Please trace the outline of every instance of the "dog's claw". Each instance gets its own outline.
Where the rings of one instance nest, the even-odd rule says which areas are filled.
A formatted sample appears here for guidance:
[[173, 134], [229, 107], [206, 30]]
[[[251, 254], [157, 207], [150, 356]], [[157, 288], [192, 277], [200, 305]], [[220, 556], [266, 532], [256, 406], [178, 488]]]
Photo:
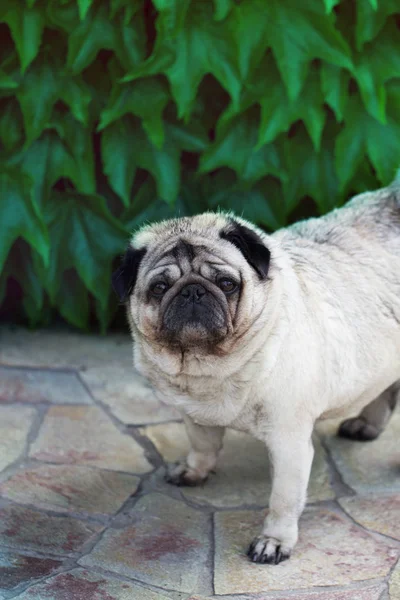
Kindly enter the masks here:
[[250, 545], [247, 554], [252, 562], [262, 564], [269, 564], [276, 565], [290, 558], [290, 552], [286, 550], [282, 550], [281, 546], [278, 541], [271, 538], [261, 536], [255, 539]]
[[179, 487], [184, 486], [193, 487], [201, 484], [205, 482], [206, 478], [200, 478], [196, 472], [192, 471], [187, 467], [183, 464], [178, 463], [169, 468], [165, 476], [165, 480], [166, 482]]

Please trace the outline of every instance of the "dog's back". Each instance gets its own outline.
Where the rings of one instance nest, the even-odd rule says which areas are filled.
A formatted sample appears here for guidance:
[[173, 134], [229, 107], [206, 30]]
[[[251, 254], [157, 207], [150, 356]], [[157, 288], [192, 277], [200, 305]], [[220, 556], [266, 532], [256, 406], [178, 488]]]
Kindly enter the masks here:
[[294, 236], [309, 242], [312, 246], [314, 244], [340, 247], [344, 250], [348, 249], [351, 254], [351, 245], [355, 251], [367, 241], [372, 245], [378, 244], [381, 248], [400, 256], [400, 182], [396, 182], [390, 186], [373, 192], [368, 192], [358, 195], [352, 199], [344, 206], [329, 213], [323, 217], [316, 219], [310, 219], [293, 225], [287, 231], [292, 242]]
[[354, 215], [353, 227], [362, 234], [370, 236], [372, 240], [376, 240], [386, 249], [400, 256], [400, 184], [396, 182], [395, 184], [376, 192], [368, 192], [355, 197], [348, 205], [347, 210], [352, 212]]

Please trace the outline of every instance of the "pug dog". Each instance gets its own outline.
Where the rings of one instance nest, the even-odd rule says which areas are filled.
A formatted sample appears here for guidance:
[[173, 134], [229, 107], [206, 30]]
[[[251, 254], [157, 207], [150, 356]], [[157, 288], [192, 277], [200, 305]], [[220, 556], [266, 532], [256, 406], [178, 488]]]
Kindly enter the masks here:
[[147, 225], [135, 234], [113, 278], [114, 289], [126, 305], [134, 346], [134, 365], [151, 382], [163, 401], [181, 411], [191, 446], [187, 459], [169, 471], [168, 480], [175, 485], [195, 485], [204, 482], [216, 465], [226, 427], [250, 433], [267, 445], [272, 473], [272, 487], [268, 513], [261, 532], [249, 547], [248, 555], [254, 563], [278, 564], [289, 557], [298, 539], [298, 521], [304, 507], [313, 456], [312, 433], [316, 420], [347, 415], [350, 411], [359, 416], [343, 421], [338, 434], [356, 440], [371, 440], [377, 437], [386, 425], [400, 392], [400, 188], [394, 185], [377, 191], [365, 193], [325, 216], [300, 222], [269, 235], [237, 215], [211, 212]]

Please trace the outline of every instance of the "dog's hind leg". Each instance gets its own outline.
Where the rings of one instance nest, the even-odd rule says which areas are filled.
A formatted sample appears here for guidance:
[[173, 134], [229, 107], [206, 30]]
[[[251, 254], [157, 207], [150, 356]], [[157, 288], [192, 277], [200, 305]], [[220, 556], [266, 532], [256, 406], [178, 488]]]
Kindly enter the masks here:
[[342, 422], [339, 428], [338, 436], [360, 441], [371, 441], [377, 438], [381, 434], [389, 420], [394, 410], [397, 401], [400, 396], [400, 380], [387, 389], [377, 398], [365, 407], [361, 413], [356, 417], [348, 419]]

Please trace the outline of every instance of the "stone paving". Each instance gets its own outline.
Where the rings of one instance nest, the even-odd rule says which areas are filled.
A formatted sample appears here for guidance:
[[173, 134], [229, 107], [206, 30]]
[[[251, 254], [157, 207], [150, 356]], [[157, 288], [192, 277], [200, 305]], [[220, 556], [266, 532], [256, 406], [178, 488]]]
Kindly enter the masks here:
[[400, 410], [378, 441], [364, 444], [335, 438], [337, 423], [325, 422], [317, 427], [314, 441], [316, 452], [309, 489], [309, 502], [300, 523], [300, 539], [291, 560], [276, 566], [251, 564], [245, 556], [246, 547], [259, 528], [266, 511], [270, 486], [265, 447], [245, 434], [228, 432], [217, 473], [199, 488], [174, 488], [164, 482], [166, 464], [184, 456], [188, 445], [183, 425], [175, 412], [157, 402], [148, 384], [132, 369], [130, 337], [121, 335], [87, 336], [64, 329], [34, 332], [3, 326], [0, 330], [0, 599], [16, 598], [26, 600], [206, 600], [210, 598], [248, 600], [400, 600]]

